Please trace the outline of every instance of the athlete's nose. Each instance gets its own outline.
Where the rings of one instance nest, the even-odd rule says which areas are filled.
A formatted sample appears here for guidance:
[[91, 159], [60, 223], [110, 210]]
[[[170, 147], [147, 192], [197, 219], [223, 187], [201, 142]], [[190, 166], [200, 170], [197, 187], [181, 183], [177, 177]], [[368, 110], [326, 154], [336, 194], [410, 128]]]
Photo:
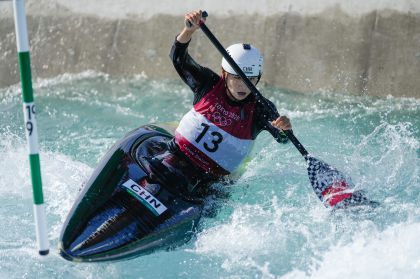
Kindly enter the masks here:
[[239, 89], [241, 89], [237, 91], [247, 92], [249, 91], [249, 90], [244, 81], [242, 79], [239, 84]]

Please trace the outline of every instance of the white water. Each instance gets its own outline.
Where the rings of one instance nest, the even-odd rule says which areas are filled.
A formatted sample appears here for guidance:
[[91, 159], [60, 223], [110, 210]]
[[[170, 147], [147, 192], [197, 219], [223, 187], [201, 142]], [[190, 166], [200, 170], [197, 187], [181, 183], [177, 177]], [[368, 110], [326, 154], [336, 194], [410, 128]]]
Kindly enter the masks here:
[[256, 144], [255, 156], [238, 182], [231, 186], [229, 199], [219, 200], [217, 216], [203, 218], [196, 238], [174, 251], [163, 251], [124, 262], [93, 264], [74, 264], [60, 258], [56, 248], [61, 226], [83, 182], [87, 180], [101, 156], [119, 138], [132, 129], [142, 124], [179, 119], [191, 107], [192, 97], [186, 86], [178, 82], [149, 80], [145, 77], [115, 80], [103, 75], [89, 72], [78, 75], [67, 75], [35, 82], [44, 190], [50, 231], [51, 251], [48, 257], [38, 257], [34, 240], [31, 190], [21, 111], [20, 88], [16, 86], [0, 90], [0, 157], [0, 215], [2, 219], [0, 249], [0, 278], [285, 278], [418, 278], [420, 274], [420, 258], [418, 234], [420, 222], [418, 205], [420, 201], [419, 148], [420, 101], [414, 99], [390, 98], [385, 99], [321, 93], [310, 95], [285, 92], [274, 88], [262, 88], [263, 93], [274, 101], [280, 110], [291, 118], [296, 135], [309, 151], [352, 177], [357, 187], [366, 190], [371, 198], [383, 204], [374, 211], [332, 213], [323, 207], [312, 191], [306, 173], [304, 161], [292, 145], [277, 145], [267, 132], [260, 135]]

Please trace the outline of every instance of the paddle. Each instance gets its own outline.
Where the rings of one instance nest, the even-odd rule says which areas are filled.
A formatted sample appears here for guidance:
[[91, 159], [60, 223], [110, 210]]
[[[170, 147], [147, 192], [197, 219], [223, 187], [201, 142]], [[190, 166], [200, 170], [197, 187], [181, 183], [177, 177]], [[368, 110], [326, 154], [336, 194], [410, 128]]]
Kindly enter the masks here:
[[[371, 201], [365, 197], [364, 193], [361, 189], [356, 191], [351, 179], [333, 167], [318, 159], [310, 155], [307, 151], [290, 130], [284, 130], [283, 132], [294, 145], [305, 159], [307, 163], [307, 167], [309, 179], [314, 191], [323, 204], [327, 207], [334, 208], [341, 208], [350, 206], [365, 205], [376, 205], [379, 203]], [[261, 103], [269, 117], [270, 120], [276, 120], [280, 115], [268, 105], [267, 101], [230, 56], [225, 49], [208, 28], [202, 19], [198, 25], [204, 33], [241, 78], [255, 96], [257, 102]], [[209, 15], [205, 11], [202, 14], [203, 19]], [[191, 22], [186, 23], [191, 27]]]

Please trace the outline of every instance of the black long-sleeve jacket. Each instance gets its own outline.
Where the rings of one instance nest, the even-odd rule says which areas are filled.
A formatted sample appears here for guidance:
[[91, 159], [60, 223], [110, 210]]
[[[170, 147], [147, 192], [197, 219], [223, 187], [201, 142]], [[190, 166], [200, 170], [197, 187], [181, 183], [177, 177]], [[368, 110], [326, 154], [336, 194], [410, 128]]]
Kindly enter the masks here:
[[[187, 50], [189, 43], [181, 43], [175, 40], [170, 53], [170, 57], [176, 70], [184, 82], [191, 88], [194, 93], [194, 97], [193, 104], [198, 103], [202, 97], [212, 89], [220, 79], [220, 76], [208, 68], [202, 66], [195, 62], [189, 54]], [[284, 143], [288, 141], [287, 136], [282, 132], [272, 126], [269, 122], [275, 119], [269, 119], [269, 115], [264, 109], [260, 103], [256, 101], [256, 106], [254, 114], [253, 113], [252, 139], [255, 139], [262, 130], [266, 130], [271, 133], [274, 138], [280, 143]], [[235, 102], [228, 99], [229, 104], [241, 106], [248, 102], [255, 102], [255, 98], [251, 93], [247, 98], [239, 102]], [[267, 102], [276, 112], [277, 110], [272, 102], [266, 99]]]

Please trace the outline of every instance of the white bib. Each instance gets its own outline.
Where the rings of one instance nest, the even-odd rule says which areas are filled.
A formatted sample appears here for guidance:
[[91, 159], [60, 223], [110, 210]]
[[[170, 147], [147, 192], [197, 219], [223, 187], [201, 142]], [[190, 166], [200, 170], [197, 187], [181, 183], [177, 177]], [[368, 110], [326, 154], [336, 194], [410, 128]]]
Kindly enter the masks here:
[[[190, 146], [185, 148], [197, 149], [203, 153], [215, 163], [230, 173], [236, 169], [248, 155], [253, 145], [253, 140], [241, 139], [234, 136], [223, 130], [211, 122], [205, 117], [192, 108], [181, 120], [177, 129], [176, 130], [176, 139], [178, 144], [184, 138]], [[207, 160], [207, 158], [202, 158], [203, 160]], [[203, 164], [205, 168], [207, 166]]]

